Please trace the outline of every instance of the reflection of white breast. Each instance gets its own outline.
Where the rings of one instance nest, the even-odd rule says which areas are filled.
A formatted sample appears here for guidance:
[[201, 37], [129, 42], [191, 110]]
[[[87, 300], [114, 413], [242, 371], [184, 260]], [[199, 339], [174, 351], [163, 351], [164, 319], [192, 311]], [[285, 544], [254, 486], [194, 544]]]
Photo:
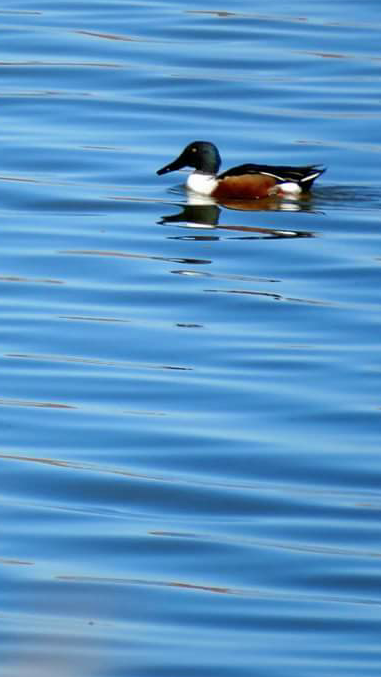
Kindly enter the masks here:
[[193, 192], [188, 192], [187, 197], [187, 205], [194, 206], [208, 206], [217, 204], [216, 200], [212, 197], [207, 195], [197, 194]]
[[194, 172], [188, 176], [186, 185], [189, 189], [197, 193], [204, 195], [210, 195], [216, 187], [218, 185], [218, 181], [216, 180], [215, 176], [199, 172]]

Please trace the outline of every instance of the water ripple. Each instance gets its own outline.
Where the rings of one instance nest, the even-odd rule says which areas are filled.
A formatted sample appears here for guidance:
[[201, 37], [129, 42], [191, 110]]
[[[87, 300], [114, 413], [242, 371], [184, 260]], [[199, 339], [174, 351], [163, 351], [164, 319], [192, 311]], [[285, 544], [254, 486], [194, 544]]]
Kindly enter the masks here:
[[[293, 0], [286, 6], [276, 0], [269, 11], [240, 2], [233, 5], [113, 0], [14, 2], [2, 11], [2, 101], [0, 371], [0, 477], [2, 605], [1, 673], [9, 677], [183, 676], [238, 677], [257, 677], [373, 677], [380, 674], [379, 628], [380, 492], [380, 168], [380, 12], [377, 0], [344, 5], [336, 0], [307, 6]], [[156, 171], [193, 139], [213, 140], [221, 152], [224, 169], [247, 162], [300, 165], [320, 162], [329, 168], [310, 194], [294, 200], [216, 201], [187, 193], [184, 172], [157, 178]]]

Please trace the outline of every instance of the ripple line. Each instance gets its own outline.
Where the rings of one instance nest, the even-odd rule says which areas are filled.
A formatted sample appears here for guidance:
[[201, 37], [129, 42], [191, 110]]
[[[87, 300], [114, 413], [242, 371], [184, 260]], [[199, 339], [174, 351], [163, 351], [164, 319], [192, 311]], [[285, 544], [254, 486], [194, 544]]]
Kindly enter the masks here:
[[[130, 323], [130, 320], [126, 320], [115, 318], [84, 316], [73, 316], [59, 315], [58, 318], [73, 321], [85, 321], [94, 322], [117, 323]], [[1, 276], [0, 279], [1, 281]]]
[[304, 303], [309, 305], [326, 306], [330, 307], [331, 306], [337, 305], [332, 302], [299, 298], [295, 297], [287, 297], [280, 294], [272, 292], [231, 289], [204, 289], [203, 292], [214, 293], [218, 293], [254, 296], [261, 296], [273, 298], [274, 300], [281, 301], [285, 301], [299, 303]]
[[161, 365], [115, 361], [110, 361], [93, 358], [75, 357], [62, 355], [46, 354], [11, 353], [4, 353], [3, 356], [7, 358], [40, 361], [59, 362], [80, 364], [87, 365], [118, 367], [120, 369], [135, 369], [160, 370], [183, 371], [193, 371], [193, 367], [180, 366], [176, 365]]
[[44, 284], [61, 285], [66, 283], [62, 280], [54, 279], [34, 278], [30, 278], [17, 276], [12, 276], [0, 275], [0, 281], [9, 282], [23, 283], [40, 284]]
[[365, 598], [334, 595], [311, 595], [300, 593], [289, 593], [265, 590], [257, 588], [238, 588], [227, 586], [204, 585], [183, 581], [152, 579], [153, 580], [125, 577], [127, 578], [57, 575], [55, 579], [63, 582], [105, 584], [130, 585], [176, 588], [205, 592], [243, 597], [269, 599], [283, 600], [287, 601], [291, 600], [309, 604], [312, 602], [317, 603], [326, 602], [340, 604], [368, 605], [375, 606], [381, 606], [381, 601]]
[[208, 259], [199, 259], [153, 256], [142, 254], [133, 254], [119, 251], [109, 250], [60, 250], [59, 254], [86, 256], [113, 257], [132, 259], [140, 259], [156, 261], [161, 261], [171, 263], [187, 263], [199, 265], [211, 264], [213, 262]]
[[76, 406], [59, 403], [22, 400], [4, 398], [0, 398], [0, 406], [7, 406], [30, 407], [44, 408], [63, 409], [77, 409]]

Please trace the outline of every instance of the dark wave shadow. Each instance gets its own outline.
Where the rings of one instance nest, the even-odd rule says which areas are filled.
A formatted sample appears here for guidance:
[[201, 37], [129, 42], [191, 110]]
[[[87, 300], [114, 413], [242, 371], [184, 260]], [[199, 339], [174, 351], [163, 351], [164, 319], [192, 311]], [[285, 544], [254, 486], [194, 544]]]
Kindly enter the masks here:
[[330, 186], [324, 187], [324, 190], [320, 189], [316, 191], [315, 198], [321, 206], [331, 208], [338, 207], [341, 209], [353, 209], [354, 205], [363, 207], [365, 205], [371, 209], [379, 208], [381, 204], [381, 189], [377, 186], [343, 186]]

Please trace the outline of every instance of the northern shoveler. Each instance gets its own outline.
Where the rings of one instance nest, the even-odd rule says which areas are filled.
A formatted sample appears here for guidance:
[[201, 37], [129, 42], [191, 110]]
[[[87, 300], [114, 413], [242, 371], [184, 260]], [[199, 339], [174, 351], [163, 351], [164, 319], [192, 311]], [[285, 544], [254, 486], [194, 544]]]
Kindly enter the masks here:
[[256, 199], [266, 197], [270, 195], [296, 195], [309, 190], [314, 180], [326, 170], [316, 165], [302, 166], [278, 166], [255, 164], [245, 164], [234, 167], [218, 175], [221, 162], [221, 158], [217, 147], [212, 143], [204, 141], [194, 141], [186, 146], [177, 159], [157, 171], [158, 176], [185, 167], [192, 167], [195, 171], [190, 174], [186, 183], [187, 187], [197, 193], [214, 197], [218, 199]]

